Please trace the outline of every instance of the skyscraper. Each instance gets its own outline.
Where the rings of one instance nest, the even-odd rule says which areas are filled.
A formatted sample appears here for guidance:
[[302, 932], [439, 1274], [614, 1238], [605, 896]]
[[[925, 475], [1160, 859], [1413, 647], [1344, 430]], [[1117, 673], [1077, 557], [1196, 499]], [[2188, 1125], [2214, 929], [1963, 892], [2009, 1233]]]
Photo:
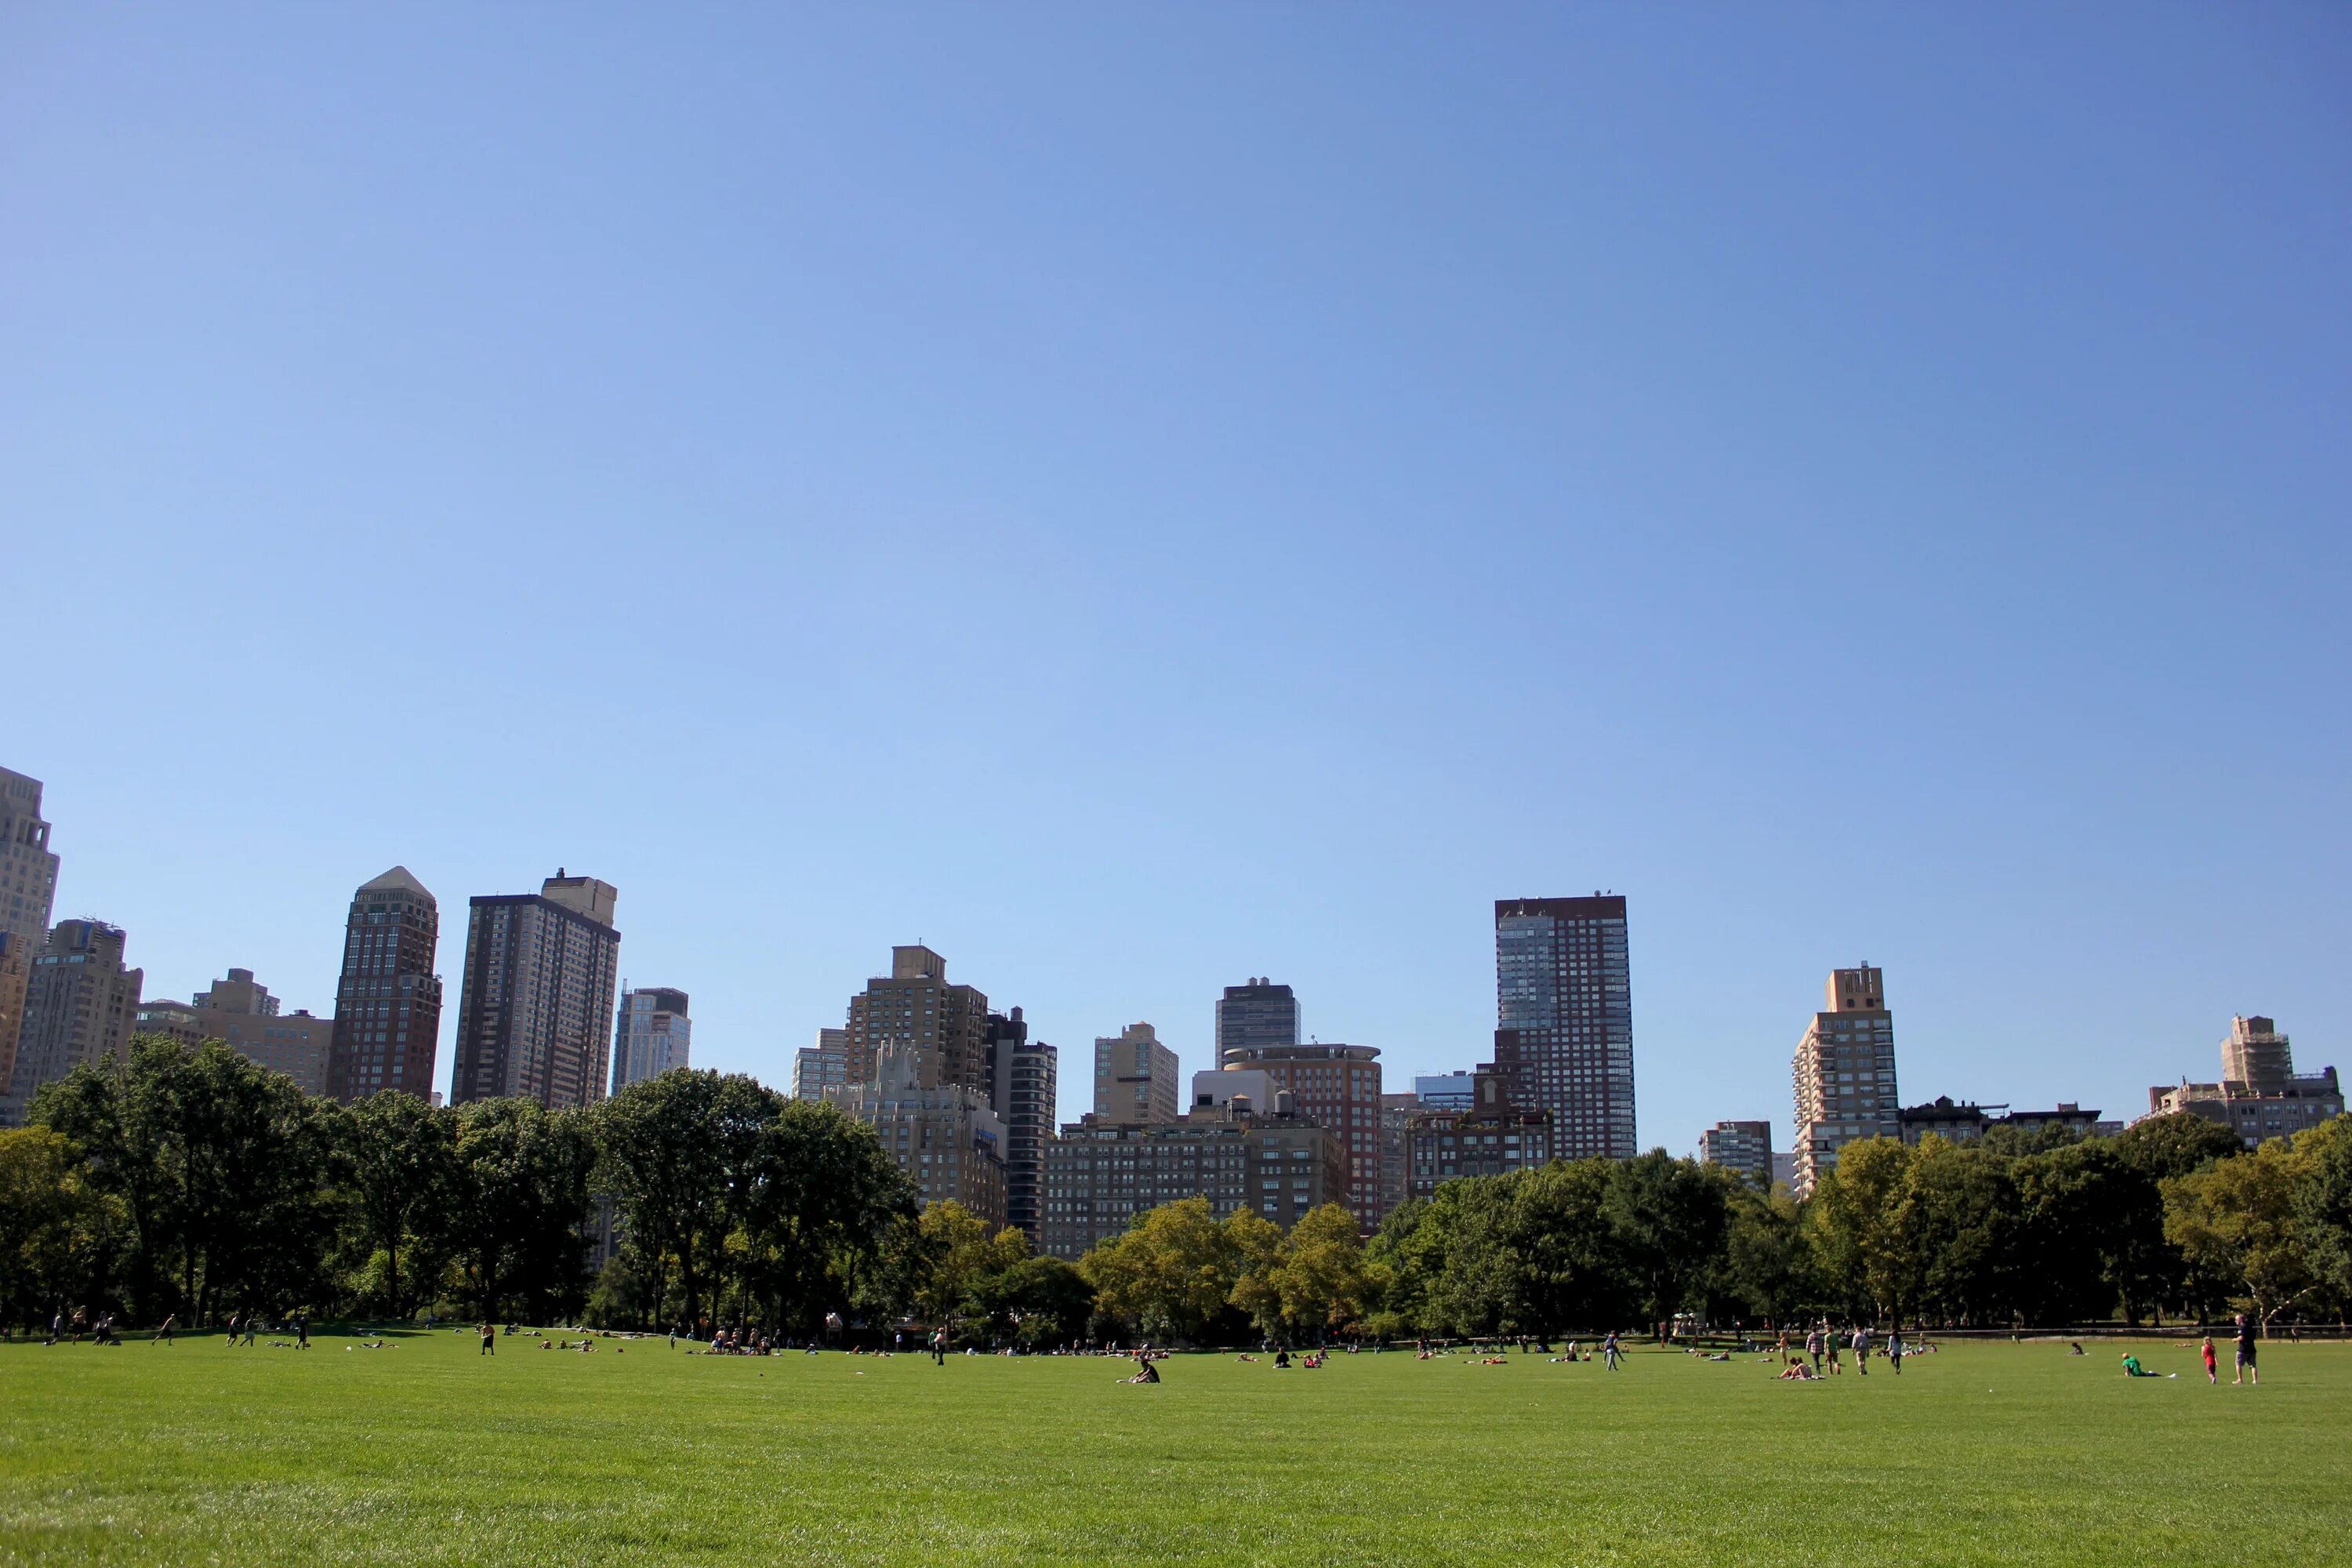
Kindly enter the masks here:
[[47, 848], [50, 825], [41, 817], [41, 782], [6, 769], [0, 769], [0, 1098], [10, 1092], [22, 1026], [31, 964], [46, 945], [53, 907], [58, 858]]
[[1881, 971], [1865, 963], [1853, 968], [1833, 970], [1825, 986], [1826, 1010], [1817, 1014], [1798, 1046], [1792, 1066], [1795, 1098], [1795, 1195], [1809, 1196], [1822, 1175], [1835, 1165], [1838, 1149], [1862, 1137], [1902, 1137], [1891, 1012], [1886, 1006]]
[[691, 1025], [687, 993], [669, 987], [645, 987], [627, 990], [619, 1005], [614, 1045], [611, 1086], [614, 1092], [631, 1083], [659, 1076], [667, 1070], [689, 1067]]
[[1300, 1012], [1291, 986], [1252, 976], [1244, 984], [1226, 987], [1215, 1006], [1215, 1042], [1219, 1065], [1231, 1065], [1234, 1053], [1260, 1048], [1295, 1045], [1300, 1038]]
[[345, 1103], [389, 1088], [425, 1098], [433, 1089], [443, 996], [443, 983], [435, 971], [438, 921], [436, 900], [404, 867], [397, 866], [357, 889], [349, 913], [326, 1077], [326, 1093]]
[[1045, 1149], [1056, 1133], [1057, 1053], [1052, 1045], [1030, 1040], [1021, 1007], [1015, 1006], [1006, 1015], [988, 1015], [986, 1048], [991, 1082], [990, 1106], [1005, 1127], [1006, 1223], [1026, 1232], [1034, 1248], [1041, 1243]]
[[1494, 1065], [1506, 1076], [1513, 1105], [1551, 1111], [1550, 1150], [1555, 1158], [1631, 1157], [1636, 1152], [1634, 1073], [1625, 900], [1622, 896], [1597, 894], [1588, 898], [1508, 900], [1495, 904], [1498, 1008]]
[[846, 1079], [852, 1086], [873, 1084], [881, 1047], [893, 1044], [935, 1053], [941, 1058], [933, 1068], [940, 1083], [989, 1092], [985, 1042], [988, 998], [974, 987], [947, 983], [944, 958], [926, 946], [894, 946], [891, 974], [871, 978], [865, 990], [851, 998], [848, 1007]]
[[569, 877], [561, 868], [537, 895], [479, 896], [472, 899], [451, 1098], [454, 1103], [510, 1095], [532, 1099], [551, 1109], [589, 1105], [605, 1097], [620, 932], [612, 924], [617, 889], [594, 879]]
[[817, 1046], [797, 1049], [793, 1065], [791, 1093], [793, 1099], [814, 1100], [826, 1098], [825, 1089], [846, 1084], [847, 1043], [848, 1034], [846, 1028], [819, 1028]]
[[1103, 1121], [1118, 1123], [1157, 1124], [1175, 1121], [1181, 1109], [1176, 1053], [1160, 1042], [1153, 1026], [1145, 1021], [1129, 1025], [1119, 1036], [1097, 1037], [1095, 1047], [1094, 1114]]
[[0, 1100], [0, 1125], [21, 1125], [37, 1089], [128, 1046], [138, 1011], [144, 974], [123, 964], [126, 938], [121, 929], [86, 920], [68, 920], [55, 926], [31, 967], [17, 1059], [9, 1094]]

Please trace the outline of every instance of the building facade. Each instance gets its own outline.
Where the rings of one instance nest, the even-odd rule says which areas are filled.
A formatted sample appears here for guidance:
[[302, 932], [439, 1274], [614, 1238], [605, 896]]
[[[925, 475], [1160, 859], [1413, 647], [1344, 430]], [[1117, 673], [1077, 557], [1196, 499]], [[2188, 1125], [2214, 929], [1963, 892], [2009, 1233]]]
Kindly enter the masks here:
[[[324, 1094], [335, 1020], [317, 1017], [305, 1009], [283, 1014], [281, 1001], [257, 982], [251, 970], [232, 968], [206, 991], [197, 993], [183, 1018], [171, 1011], [174, 1005], [165, 1001], [152, 1010], [161, 1026], [152, 1031], [178, 1037], [184, 1028], [193, 1026], [197, 1040], [219, 1039], [262, 1068], [289, 1076], [306, 1094]], [[151, 1008], [140, 1009], [140, 1029], [147, 1031]]]
[[953, 1200], [978, 1215], [992, 1231], [1006, 1226], [1005, 1130], [981, 1090], [943, 1080], [941, 1054], [890, 1042], [881, 1047], [873, 1079], [827, 1090], [826, 1096], [851, 1116], [873, 1128], [883, 1147], [917, 1183], [923, 1205]]
[[2335, 1066], [2328, 1066], [2316, 1074], [2300, 1075], [2294, 1073], [2289, 1037], [2276, 1029], [2273, 1019], [2257, 1016], [2234, 1017], [2221, 1049], [2224, 1074], [2221, 1081], [2151, 1087], [2148, 1116], [2189, 1112], [2231, 1129], [2250, 1149], [2272, 1137], [2289, 1136], [2345, 1112], [2345, 1099]]
[[1253, 976], [1244, 984], [1226, 987], [1214, 1008], [1214, 1041], [1218, 1063], [1225, 1063], [1230, 1055], [1255, 1049], [1293, 1046], [1301, 1038], [1300, 1012], [1292, 986]]
[[1381, 1207], [1383, 1220], [1410, 1198], [1411, 1159], [1410, 1125], [1412, 1117], [1426, 1108], [1418, 1094], [1388, 1092], [1381, 1095], [1380, 1117], [1380, 1180]]
[[865, 990], [851, 998], [847, 1014], [845, 1076], [849, 1084], [871, 1084], [881, 1050], [889, 1046], [936, 1054], [940, 1081], [987, 1093], [986, 1039], [987, 997], [973, 986], [948, 984], [944, 958], [924, 946], [894, 946], [891, 973], [870, 979]]
[[51, 926], [58, 859], [49, 847], [50, 825], [42, 816], [42, 785], [39, 780], [0, 767], [0, 1109], [10, 1096], [24, 1023], [26, 996], [33, 962], [45, 950]]
[[1440, 1075], [1418, 1075], [1412, 1079], [1414, 1094], [1423, 1108], [1433, 1110], [1469, 1110], [1475, 1106], [1475, 1075], [1464, 1068]]
[[537, 894], [479, 896], [471, 900], [453, 1085], [453, 1104], [497, 1097], [526, 1097], [551, 1109], [586, 1106], [604, 1099], [610, 1076], [609, 1055], [621, 934], [612, 924], [617, 890], [595, 879], [570, 876], [561, 869]]
[[1860, 1138], [1902, 1136], [1892, 1017], [1885, 996], [1882, 971], [1864, 963], [1853, 968], [1833, 970], [1825, 985], [1825, 1009], [1817, 1015], [1801, 1040], [1792, 1061], [1795, 1114], [1796, 1196], [1808, 1196], [1822, 1174], [1834, 1166], [1838, 1149]]
[[2076, 1102], [2060, 1102], [2052, 1110], [2013, 1110], [2006, 1104], [1982, 1105], [1939, 1096], [1937, 1100], [1899, 1110], [1900, 1136], [1905, 1143], [1915, 1146], [1931, 1132], [1953, 1142], [1971, 1141], [2000, 1126], [2032, 1133], [2051, 1125], [2063, 1126], [2086, 1136], [2101, 1134], [2100, 1110], [2082, 1109]]
[[[1262, 1107], [1286, 1092], [1297, 1114], [1322, 1126], [1332, 1139], [1344, 1173], [1338, 1201], [1352, 1212], [1365, 1233], [1376, 1229], [1385, 1214], [1381, 1194], [1381, 1071], [1377, 1047], [1319, 1043], [1240, 1048], [1224, 1054], [1223, 1071], [1263, 1074], [1272, 1092], [1256, 1098]], [[1196, 1104], [1201, 1084], [1214, 1075], [1195, 1075]]]
[[794, 1054], [791, 1092], [794, 1100], [824, 1100], [827, 1089], [847, 1084], [847, 1030], [844, 1028], [819, 1028], [817, 1046], [800, 1047]]
[[1177, 1120], [1181, 1110], [1176, 1053], [1160, 1042], [1152, 1025], [1138, 1021], [1115, 1037], [1097, 1037], [1095, 1042], [1094, 1115], [1104, 1121], [1133, 1123], [1168, 1123]]
[[1773, 1154], [1769, 1121], [1727, 1121], [1717, 1122], [1699, 1135], [1698, 1157], [1702, 1163], [1714, 1163], [1738, 1172], [1759, 1186], [1769, 1189], [1773, 1179]]
[[1498, 1175], [1539, 1167], [1560, 1154], [1554, 1134], [1556, 1124], [1550, 1111], [1538, 1108], [1516, 1108], [1509, 1101], [1509, 1079], [1496, 1070], [1475, 1074], [1471, 1108], [1424, 1110], [1412, 1118], [1407, 1130], [1409, 1196], [1424, 1199], [1433, 1196], [1439, 1184], [1456, 1177]]
[[39, 1086], [68, 1076], [74, 1069], [126, 1049], [137, 1017], [144, 973], [125, 964], [126, 937], [121, 929], [88, 920], [68, 920], [54, 925], [28, 975], [23, 1026], [10, 1092], [0, 1103], [0, 1125], [20, 1126]]
[[690, 1066], [690, 1036], [689, 998], [684, 991], [667, 987], [639, 987], [625, 991], [618, 1008], [613, 1049], [611, 1089], [614, 1093], [626, 1085]]
[[1550, 1112], [1555, 1152], [1560, 1156], [1630, 1158], [1636, 1152], [1634, 1065], [1625, 898], [1598, 893], [1589, 898], [1507, 900], [1495, 905], [1498, 1008], [1494, 1066], [1507, 1078], [1513, 1104]]
[[1034, 1250], [1042, 1246], [1045, 1148], [1056, 1133], [1057, 1053], [1051, 1044], [1031, 1041], [1022, 1008], [1015, 1006], [1006, 1015], [988, 1015], [986, 1046], [991, 1083], [990, 1104], [1003, 1126], [1007, 1223], [1027, 1234]]
[[345, 1103], [387, 1089], [423, 1097], [432, 1093], [443, 1005], [443, 982], [436, 971], [438, 922], [436, 900], [404, 867], [397, 866], [357, 888], [348, 915], [327, 1068], [327, 1094]]
[[1073, 1262], [1095, 1246], [1125, 1231], [1137, 1217], [1161, 1205], [1196, 1196], [1206, 1198], [1216, 1219], [1245, 1207], [1286, 1227], [1322, 1203], [1336, 1201], [1344, 1175], [1336, 1147], [1320, 1127], [1284, 1110], [1263, 1110], [1229, 1106], [1196, 1110], [1181, 1120], [1164, 1123], [1117, 1122], [1091, 1116], [1066, 1127], [1045, 1146], [1043, 1251]]

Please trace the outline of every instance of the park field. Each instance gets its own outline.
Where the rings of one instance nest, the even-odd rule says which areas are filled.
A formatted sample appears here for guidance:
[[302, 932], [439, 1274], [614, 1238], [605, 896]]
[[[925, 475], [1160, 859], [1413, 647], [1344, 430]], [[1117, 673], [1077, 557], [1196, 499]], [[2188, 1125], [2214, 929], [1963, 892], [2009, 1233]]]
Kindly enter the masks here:
[[1619, 1373], [1513, 1353], [1501, 1367], [1398, 1354], [1343, 1356], [1311, 1373], [1204, 1355], [1175, 1357], [1158, 1388], [1119, 1385], [1125, 1364], [1103, 1359], [705, 1357], [651, 1340], [583, 1357], [509, 1337], [485, 1360], [469, 1333], [397, 1336], [380, 1352], [327, 1334], [306, 1352], [185, 1340], [170, 1346], [0, 1345], [0, 1563], [46, 1564], [472, 1564], [867, 1563], [1767, 1564], [2308, 1564], [2352, 1561], [2352, 1346], [2270, 1345], [2260, 1389], [2206, 1386], [2189, 1346], [2140, 1346], [2143, 1359], [2179, 1380], [2126, 1381], [2113, 1348], [2071, 1359], [2060, 1344], [1967, 1346], [1813, 1385], [1783, 1384], [1749, 1357], [1727, 1364], [1640, 1350]]

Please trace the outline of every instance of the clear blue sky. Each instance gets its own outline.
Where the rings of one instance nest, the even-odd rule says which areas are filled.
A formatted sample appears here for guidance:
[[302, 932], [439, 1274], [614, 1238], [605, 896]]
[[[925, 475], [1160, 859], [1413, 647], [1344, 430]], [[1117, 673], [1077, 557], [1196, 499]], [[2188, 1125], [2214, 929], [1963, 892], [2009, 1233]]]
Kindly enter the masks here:
[[1494, 1023], [1491, 900], [1609, 889], [1630, 895], [1642, 1139], [1681, 1152], [1717, 1117], [1790, 1119], [1789, 1057], [1833, 963], [1885, 965], [1906, 1100], [2074, 1100], [2135, 1114], [2149, 1083], [2211, 1072], [2231, 1012], [2275, 1014], [2305, 1065], [2352, 1064], [2346, 602], [2352, 570], [2352, 21], [2340, 6], [2103, 7], [13, 7], [0, 28], [0, 622], [11, 675], [2, 762], [47, 781], [60, 908], [124, 924], [151, 994], [185, 995], [233, 963], [326, 1012], [352, 888], [401, 861], [439, 895], [451, 1022], [469, 895], [532, 889], [560, 864], [616, 883], [625, 976], [692, 993], [698, 1061], [775, 1080], [897, 943], [919, 940], [1064, 1050], [1064, 1112], [1082, 1108], [1093, 1037], [1146, 1018], [1197, 1068], [1219, 986], [1264, 973], [1297, 985], [1312, 1033], [1381, 1047], [1392, 1077], [1485, 1060]]

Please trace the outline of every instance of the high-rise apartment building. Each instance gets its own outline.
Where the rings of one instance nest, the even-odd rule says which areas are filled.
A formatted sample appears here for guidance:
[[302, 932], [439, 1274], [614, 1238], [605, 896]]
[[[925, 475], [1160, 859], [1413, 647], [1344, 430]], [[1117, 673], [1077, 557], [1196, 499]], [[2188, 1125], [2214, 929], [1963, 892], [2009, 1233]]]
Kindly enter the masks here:
[[2235, 1017], [2221, 1049], [2224, 1074], [2219, 1082], [2190, 1082], [2150, 1088], [2150, 1116], [2189, 1111], [2231, 1129], [2250, 1149], [2270, 1138], [2291, 1135], [2345, 1112], [2346, 1101], [2335, 1066], [2328, 1066], [2316, 1074], [2295, 1074], [2288, 1036], [2277, 1031], [2273, 1019], [2257, 1016]]
[[1224, 1065], [1234, 1053], [1297, 1044], [1301, 1037], [1299, 1007], [1291, 985], [1275, 984], [1264, 977], [1252, 977], [1244, 985], [1227, 986], [1214, 1008], [1214, 1036], [1218, 1064]]
[[916, 1181], [924, 1205], [952, 1199], [979, 1216], [992, 1231], [1007, 1225], [1006, 1131], [982, 1090], [942, 1079], [943, 1052], [888, 1040], [879, 1047], [873, 1079], [826, 1090], [826, 1095], [852, 1117], [873, 1127], [884, 1150]]
[[1181, 1110], [1176, 1053], [1160, 1042], [1152, 1025], [1138, 1021], [1115, 1037], [1097, 1037], [1095, 1042], [1094, 1115], [1105, 1121], [1118, 1123], [1165, 1123], [1176, 1121]]
[[605, 1098], [620, 934], [612, 923], [617, 889], [593, 878], [571, 877], [561, 868], [536, 895], [477, 896], [471, 901], [453, 1083], [453, 1103], [499, 1097], [527, 1097], [552, 1109], [589, 1105]]
[[1717, 1164], [1739, 1173], [1759, 1187], [1769, 1188], [1772, 1180], [1772, 1151], [1769, 1122], [1762, 1121], [1724, 1121], [1701, 1132], [1697, 1145], [1700, 1163]]
[[688, 994], [670, 987], [642, 987], [626, 990], [619, 1005], [613, 1051], [611, 1089], [616, 1093], [624, 1086], [690, 1066], [690, 1023]]
[[1055, 1136], [1058, 1054], [1051, 1044], [1031, 1041], [1022, 1008], [1014, 1006], [1008, 1015], [989, 1014], [986, 1027], [986, 1047], [991, 1085], [990, 1103], [1003, 1126], [1007, 1223], [1027, 1234], [1034, 1248], [1041, 1244], [1045, 1147]]
[[793, 1063], [791, 1093], [793, 1099], [815, 1100], [826, 1098], [825, 1090], [847, 1084], [848, 1031], [845, 1028], [819, 1028], [817, 1046], [797, 1049]]
[[972, 986], [948, 984], [944, 958], [926, 946], [894, 946], [890, 975], [870, 979], [865, 990], [849, 1000], [845, 1077], [851, 1085], [872, 1083], [881, 1048], [891, 1044], [939, 1055], [939, 1080], [987, 1093], [986, 1031], [987, 996]]
[[443, 1002], [443, 983], [435, 970], [438, 927], [437, 900], [404, 867], [397, 866], [356, 889], [348, 917], [326, 1077], [326, 1093], [346, 1103], [388, 1089], [425, 1098], [432, 1092]]
[[1590, 898], [1499, 900], [1495, 906], [1498, 1007], [1494, 1065], [1507, 1079], [1512, 1105], [1551, 1112], [1550, 1145], [1555, 1157], [1632, 1157], [1636, 1152], [1634, 1068], [1625, 898], [1597, 893]]
[[1136, 1217], [1162, 1204], [1205, 1196], [1216, 1219], [1245, 1207], [1286, 1226], [1319, 1205], [1336, 1200], [1342, 1178], [1337, 1149], [1325, 1129], [1284, 1109], [1227, 1103], [1165, 1123], [1116, 1122], [1088, 1115], [1045, 1145], [1043, 1252], [1074, 1262], [1093, 1247], [1126, 1230]]
[[1384, 1092], [1380, 1099], [1380, 1205], [1383, 1219], [1406, 1202], [1410, 1195], [1411, 1158], [1409, 1131], [1412, 1118], [1427, 1108], [1418, 1093]]
[[58, 870], [58, 858], [48, 847], [50, 826], [41, 816], [41, 782], [0, 767], [0, 1100], [9, 1094], [23, 1026], [27, 987], [32, 963], [45, 947], [50, 929]]
[[[1381, 1072], [1377, 1047], [1319, 1043], [1235, 1048], [1224, 1054], [1223, 1071], [1263, 1074], [1276, 1096], [1286, 1092], [1297, 1114], [1328, 1131], [1343, 1173], [1336, 1200], [1352, 1211], [1363, 1231], [1376, 1229], [1385, 1213], [1381, 1195]], [[1213, 1075], [1195, 1075], [1195, 1097], [1202, 1081]]]
[[1865, 964], [1832, 971], [1825, 987], [1825, 1009], [1817, 1015], [1798, 1046], [1792, 1065], [1795, 1100], [1796, 1196], [1809, 1196], [1822, 1174], [1834, 1166], [1838, 1150], [1857, 1139], [1879, 1136], [1899, 1138], [1902, 1132], [1891, 1012], [1886, 1006], [1881, 970]]
[[17, 1058], [9, 1094], [0, 1100], [0, 1125], [21, 1126], [37, 1088], [128, 1047], [139, 1007], [143, 973], [124, 963], [126, 939], [121, 929], [87, 920], [69, 920], [55, 925], [31, 967]]
[[1510, 1101], [1507, 1078], [1491, 1068], [1475, 1073], [1470, 1107], [1425, 1110], [1412, 1116], [1407, 1127], [1408, 1193], [1412, 1198], [1428, 1199], [1444, 1182], [1459, 1177], [1502, 1175], [1538, 1168], [1559, 1155], [1553, 1115], [1545, 1110], [1515, 1107]]
[[180, 1005], [166, 1000], [142, 1005], [138, 1015], [140, 1031], [162, 1033], [178, 1038], [191, 1029], [196, 1041], [219, 1039], [266, 1069], [289, 1075], [305, 1094], [324, 1094], [335, 1021], [300, 1010], [283, 1014], [280, 1001], [247, 969], [230, 968], [226, 977], [194, 996], [183, 1014], [174, 1010]]

